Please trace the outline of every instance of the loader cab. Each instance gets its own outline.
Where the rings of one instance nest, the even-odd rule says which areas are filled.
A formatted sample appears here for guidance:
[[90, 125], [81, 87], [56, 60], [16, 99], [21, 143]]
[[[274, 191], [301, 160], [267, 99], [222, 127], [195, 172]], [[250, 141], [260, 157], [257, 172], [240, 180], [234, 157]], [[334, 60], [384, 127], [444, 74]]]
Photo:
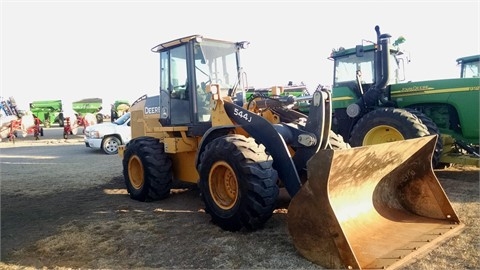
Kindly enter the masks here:
[[208, 84], [219, 84], [225, 96], [239, 85], [239, 50], [242, 44], [204, 38], [198, 35], [194, 35], [158, 45], [151, 50], [160, 54], [160, 122], [162, 126], [188, 126], [188, 135], [202, 135], [211, 125], [210, 102], [210, 93], [205, 92]]

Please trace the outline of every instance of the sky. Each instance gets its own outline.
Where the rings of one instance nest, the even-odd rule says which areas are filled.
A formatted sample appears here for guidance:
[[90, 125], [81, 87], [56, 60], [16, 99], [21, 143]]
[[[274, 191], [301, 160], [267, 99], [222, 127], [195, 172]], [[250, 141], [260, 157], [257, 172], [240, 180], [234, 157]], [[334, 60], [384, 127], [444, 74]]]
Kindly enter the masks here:
[[159, 87], [159, 55], [150, 51], [155, 45], [188, 35], [197, 34], [212, 38], [233, 41], [250, 41], [250, 47], [242, 52], [242, 65], [247, 73], [249, 86], [266, 87], [287, 84], [289, 80], [295, 84], [304, 83], [313, 91], [318, 84], [330, 85], [333, 77], [333, 62], [327, 59], [333, 48], [353, 47], [365, 40], [376, 41], [374, 26], [379, 25], [382, 32], [392, 35], [393, 40], [402, 35], [407, 40], [401, 47], [410, 52], [409, 77], [413, 80], [441, 79], [460, 76], [455, 59], [480, 53], [480, 0], [470, 1], [297, 1], [159, 1], [90, 1], [57, 0], [50, 1], [0, 0], [0, 40], [1, 82], [0, 97], [7, 98], [13, 96], [21, 109], [27, 109], [31, 101], [61, 99], [66, 107], [83, 98], [103, 98], [104, 109], [118, 99], [133, 101], [144, 94], [157, 96]]

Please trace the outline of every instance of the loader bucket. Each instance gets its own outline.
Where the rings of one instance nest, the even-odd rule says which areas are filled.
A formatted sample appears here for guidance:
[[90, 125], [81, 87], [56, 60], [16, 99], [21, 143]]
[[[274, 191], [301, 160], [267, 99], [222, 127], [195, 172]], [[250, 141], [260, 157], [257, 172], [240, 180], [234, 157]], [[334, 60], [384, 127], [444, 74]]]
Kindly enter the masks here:
[[345, 269], [385, 269], [396, 268], [416, 256], [431, 250], [442, 241], [460, 232], [463, 227], [433, 171], [431, 160], [436, 141], [435, 135], [421, 138], [341, 150], [322, 150], [310, 159], [307, 166], [308, 180], [290, 202], [287, 219], [288, 229], [294, 244], [299, 253], [309, 260], [326, 268]]

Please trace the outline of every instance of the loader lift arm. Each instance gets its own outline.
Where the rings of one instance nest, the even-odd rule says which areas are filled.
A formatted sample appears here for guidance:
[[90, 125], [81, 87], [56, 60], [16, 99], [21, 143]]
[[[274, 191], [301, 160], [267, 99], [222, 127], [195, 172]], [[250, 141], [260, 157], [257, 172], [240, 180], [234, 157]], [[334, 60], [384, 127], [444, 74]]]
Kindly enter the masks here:
[[[325, 149], [328, 145], [328, 141], [330, 129], [329, 125], [330, 123], [330, 107], [326, 105], [330, 103], [330, 93], [325, 90], [319, 89], [313, 95], [313, 100], [310, 107], [310, 117], [305, 117], [307, 120], [305, 126], [300, 128], [282, 123], [281, 124], [273, 125], [264, 118], [233, 103], [227, 102], [224, 104], [227, 114], [256, 140], [265, 146], [268, 152], [273, 157], [274, 165], [290, 196], [293, 197], [299, 190], [302, 183], [299, 173], [306, 171], [307, 161], [321, 148]], [[295, 154], [292, 158], [289, 152], [287, 144], [296, 146]]]

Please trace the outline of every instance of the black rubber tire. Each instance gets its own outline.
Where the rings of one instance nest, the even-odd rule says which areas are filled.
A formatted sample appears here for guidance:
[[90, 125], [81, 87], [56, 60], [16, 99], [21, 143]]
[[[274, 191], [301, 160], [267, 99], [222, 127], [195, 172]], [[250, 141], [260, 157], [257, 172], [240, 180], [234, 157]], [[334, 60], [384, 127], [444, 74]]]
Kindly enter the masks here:
[[118, 153], [118, 149], [121, 144], [122, 144], [121, 139], [116, 136], [112, 135], [105, 137], [102, 142], [102, 149], [106, 155], [113, 155]]
[[437, 140], [436, 144], [432, 158], [432, 165], [435, 169], [448, 167], [450, 165], [447, 163], [441, 163], [440, 160], [442, 154], [443, 148], [443, 144], [440, 132], [437, 125], [428, 116], [421, 112], [417, 110], [409, 108], [405, 109], [418, 117], [421, 121], [427, 128], [429, 132], [430, 135], [437, 135]]
[[371, 144], [373, 143], [364, 142], [367, 133], [382, 126], [387, 126], [398, 131], [404, 139], [411, 139], [426, 136], [430, 134], [426, 126], [422, 123], [420, 119], [410, 112], [404, 109], [389, 107], [373, 110], [362, 117], [355, 125], [352, 130], [349, 142], [352, 147], [354, 147]]
[[44, 131], [43, 127], [40, 127], [40, 136], [44, 137], [42, 136], [44, 136]]
[[132, 140], [127, 144], [122, 161], [124, 178], [128, 193], [132, 199], [140, 201], [151, 201], [163, 199], [169, 196], [172, 185], [172, 162], [170, 158], [164, 151], [164, 144], [159, 142], [159, 139], [151, 137], [139, 137]]
[[63, 113], [59, 113], [58, 118], [59, 127], [64, 127], [65, 121]]
[[[226, 135], [209, 142], [204, 151], [201, 155], [198, 167], [198, 171], [200, 175], [199, 187], [206, 212], [211, 215], [213, 223], [225, 230], [232, 231], [237, 231], [243, 228], [252, 231], [262, 228], [266, 222], [272, 215], [275, 207], [279, 192], [277, 184], [277, 172], [272, 167], [273, 161], [270, 156], [265, 153], [265, 146], [257, 144], [253, 138], [247, 138], [242, 135]], [[226, 164], [230, 167], [235, 176], [237, 196], [229, 206], [222, 206], [217, 203], [213, 196], [218, 198], [218, 191], [213, 195], [211, 190], [216, 188], [212, 184], [215, 180], [210, 178], [210, 174], [215, 172], [211, 169], [215, 169], [218, 164]]]

